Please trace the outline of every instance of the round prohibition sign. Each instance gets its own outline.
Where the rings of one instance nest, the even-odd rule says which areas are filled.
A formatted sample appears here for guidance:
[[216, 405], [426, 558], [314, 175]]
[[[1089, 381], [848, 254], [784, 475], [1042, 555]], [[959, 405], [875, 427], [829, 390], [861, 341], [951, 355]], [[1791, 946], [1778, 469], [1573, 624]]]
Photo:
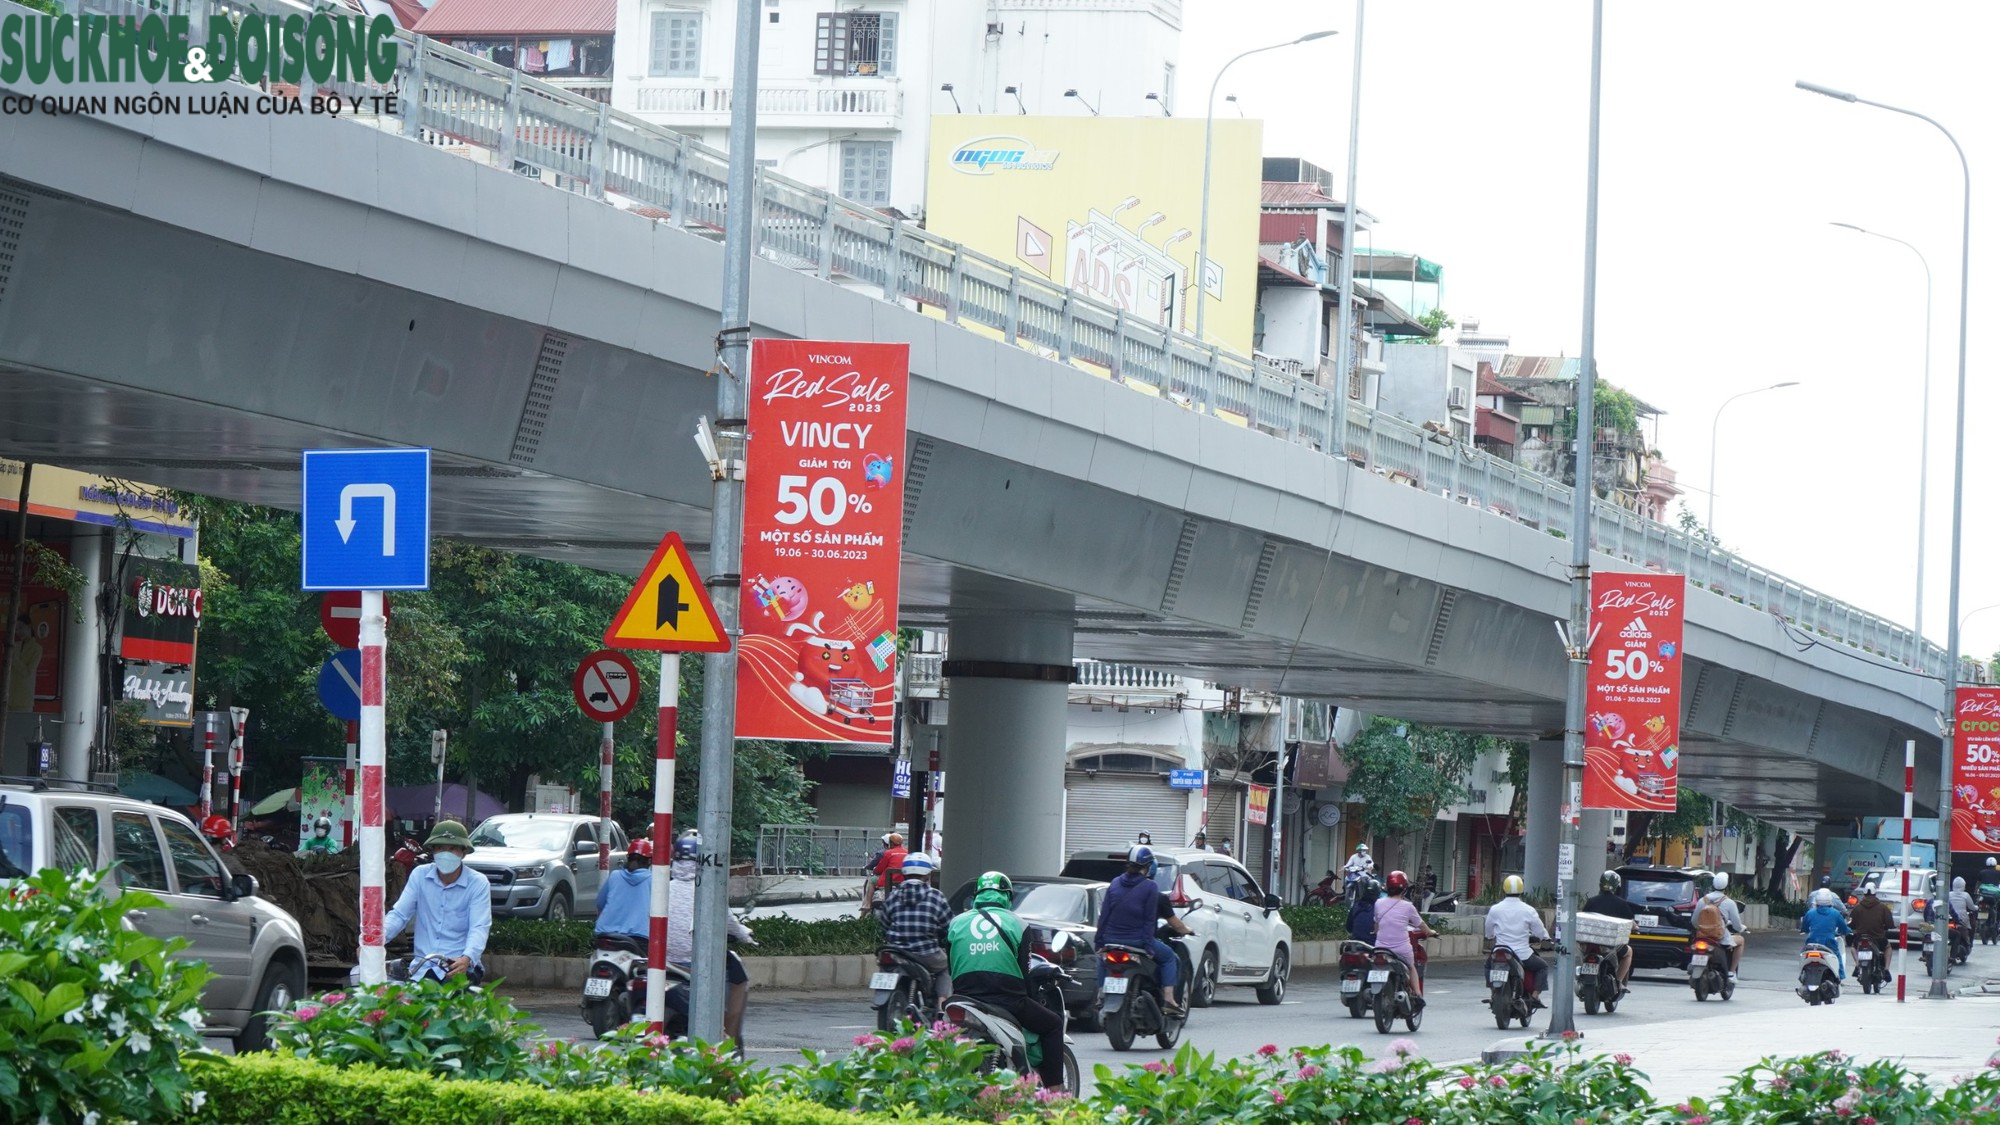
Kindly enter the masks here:
[[574, 674], [572, 684], [574, 696], [580, 708], [587, 717], [600, 722], [612, 722], [622, 719], [632, 711], [637, 701], [639, 678], [635, 664], [623, 653], [611, 650], [601, 650], [583, 658]]

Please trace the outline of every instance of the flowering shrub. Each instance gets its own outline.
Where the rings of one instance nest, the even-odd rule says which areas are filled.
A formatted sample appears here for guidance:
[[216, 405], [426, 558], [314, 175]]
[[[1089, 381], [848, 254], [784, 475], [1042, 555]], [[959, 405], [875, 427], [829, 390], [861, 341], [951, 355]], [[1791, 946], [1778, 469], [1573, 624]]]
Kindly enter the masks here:
[[1447, 1084], [1447, 1105], [1426, 1115], [1426, 1121], [1480, 1123], [1556, 1121], [1581, 1125], [1646, 1121], [1653, 1101], [1629, 1055], [1596, 1056], [1583, 1053], [1573, 1040], [1557, 1046], [1536, 1044], [1527, 1057], [1508, 1063], [1456, 1068], [1456, 1078]]
[[645, 1024], [636, 1022], [614, 1030], [595, 1047], [558, 1040], [537, 1044], [531, 1055], [532, 1081], [551, 1089], [578, 1090], [608, 1087], [624, 1087], [644, 1091], [666, 1090], [733, 1103], [770, 1092], [774, 1076], [737, 1058], [730, 1044], [711, 1045], [694, 1041], [674, 1041], [652, 1034]]
[[429, 980], [340, 989], [298, 1003], [271, 1023], [273, 1050], [341, 1065], [370, 1064], [395, 1070], [412, 1070], [451, 1077], [511, 1080], [530, 1077], [529, 1051], [523, 1040], [540, 1030], [498, 992]]
[[1896, 1062], [1855, 1063], [1837, 1050], [1814, 1055], [1788, 1059], [1767, 1058], [1736, 1075], [1722, 1096], [1710, 1104], [1694, 1098], [1676, 1108], [1678, 1120], [1685, 1123], [1710, 1122], [1720, 1125], [1756, 1125], [1804, 1122], [1852, 1122], [1856, 1125], [1887, 1125], [1904, 1122], [2000, 1122], [2000, 1073], [1991, 1062], [1983, 1072], [1935, 1087]]
[[785, 1067], [776, 1085], [776, 1092], [837, 1109], [865, 1112], [914, 1110], [918, 1112], [996, 1121], [1045, 1108], [1066, 1113], [1072, 1099], [1055, 1091], [1038, 1089], [1035, 1077], [983, 1072], [988, 1050], [982, 1043], [960, 1036], [957, 1026], [942, 1020], [925, 1029], [904, 1020], [893, 1038], [870, 1034], [856, 1037], [854, 1051], [832, 1062], [821, 1052], [805, 1050], [805, 1064]]
[[1440, 1070], [1419, 1056], [1414, 1042], [1398, 1038], [1383, 1059], [1371, 1063], [1358, 1047], [1312, 1047], [1283, 1051], [1269, 1044], [1248, 1059], [1220, 1059], [1183, 1044], [1171, 1062], [1155, 1062], [1117, 1074], [1101, 1064], [1096, 1069], [1097, 1091], [1090, 1104], [1112, 1122], [1229, 1122], [1240, 1125], [1353, 1120], [1375, 1122], [1429, 1121], [1435, 1103], [1428, 1089], [1438, 1081]]
[[205, 1095], [195, 1089], [183, 1056], [200, 1053], [200, 992], [212, 975], [204, 965], [174, 959], [186, 942], [167, 943], [125, 927], [124, 915], [131, 910], [162, 907], [160, 900], [133, 890], [113, 898], [100, 873], [69, 874], [51, 868], [13, 883], [0, 910], [0, 1085], [0, 1104], [11, 1121], [170, 1120], [200, 1106]]

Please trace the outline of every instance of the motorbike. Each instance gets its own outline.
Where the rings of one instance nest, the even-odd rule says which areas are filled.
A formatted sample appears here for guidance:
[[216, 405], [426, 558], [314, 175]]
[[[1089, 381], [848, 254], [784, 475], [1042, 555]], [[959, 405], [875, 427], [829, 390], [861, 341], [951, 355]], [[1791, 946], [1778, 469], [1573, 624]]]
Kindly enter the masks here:
[[[454, 979], [449, 972], [449, 966], [453, 958], [440, 954], [434, 954], [421, 958], [398, 958], [386, 960], [384, 966], [385, 977], [391, 982], [416, 982], [426, 980], [446, 982]], [[458, 979], [467, 988], [476, 988], [483, 982], [485, 974], [482, 967], [474, 966]], [[350, 968], [348, 979], [351, 987], [360, 985], [360, 966]]]
[[2000, 896], [1992, 895], [1982, 895], [1980, 902], [1980, 917], [1978, 925], [1978, 932], [1981, 943], [1991, 945], [2000, 942]]
[[391, 857], [392, 861], [403, 867], [406, 874], [416, 866], [431, 862], [431, 856], [416, 838], [406, 836]]
[[1340, 877], [1336, 871], [1328, 870], [1324, 878], [1317, 886], [1305, 887], [1302, 899], [1303, 904], [1309, 906], [1331, 906], [1341, 897], [1342, 889], [1339, 885]]
[[1006, 1069], [1020, 1076], [1036, 1073], [1035, 1065], [1043, 1052], [1059, 1045], [1063, 1053], [1065, 1090], [1074, 1095], [1080, 1088], [1080, 1070], [1068, 1032], [1068, 1018], [1063, 999], [1062, 984], [1077, 987], [1078, 983], [1059, 966], [1037, 953], [1031, 955], [1027, 984], [1029, 997], [1057, 1014], [1062, 1023], [1053, 1043], [1046, 1035], [1032, 1045], [1011, 1012], [956, 994], [944, 1003], [944, 1017], [969, 1036], [991, 1048], [980, 1070], [985, 1073]]
[[1520, 1027], [1527, 1027], [1532, 1015], [1525, 963], [1510, 947], [1496, 944], [1486, 959], [1485, 974], [1489, 990], [1488, 1006], [1498, 1028], [1505, 1030], [1510, 1021], [1518, 1020]]
[[[599, 934], [596, 940], [596, 950], [583, 985], [582, 1007], [584, 1017], [598, 1039], [635, 1018], [642, 1018], [646, 1011], [648, 972], [647, 945], [645, 939], [627, 935]], [[687, 971], [669, 962], [666, 967], [669, 1001], [666, 1011], [666, 1034], [676, 1038], [686, 1035], [685, 1001], [677, 1006], [672, 1002], [677, 991], [683, 998], [692, 981]]]
[[1579, 942], [1580, 954], [1577, 963], [1576, 991], [1588, 1015], [1596, 1015], [1601, 1010], [1607, 1014], [1615, 1013], [1617, 1005], [1630, 990], [1618, 977], [1619, 948], [1588, 942]]
[[1458, 899], [1458, 892], [1428, 892], [1422, 898], [1418, 906], [1422, 913], [1453, 913], [1457, 911]]
[[876, 1011], [877, 1031], [888, 1032], [895, 1028], [899, 1020], [908, 1019], [921, 1026], [929, 1026], [940, 1016], [935, 975], [907, 951], [884, 946], [877, 954], [878, 970], [871, 976], [872, 1004]]
[[[1403, 1019], [1409, 1032], [1415, 1033], [1422, 1024], [1423, 1010], [1421, 1000], [1412, 990], [1409, 970], [1398, 955], [1386, 947], [1374, 946], [1369, 953], [1370, 962], [1366, 977], [1369, 995], [1368, 1004], [1372, 1008], [1376, 1030], [1387, 1035], [1397, 1017]], [[1421, 983], [1425, 959], [1422, 939], [1413, 932], [1411, 940], [1417, 959], [1417, 981]]]
[[[1127, 1051], [1139, 1035], [1151, 1035], [1161, 1050], [1171, 1050], [1178, 1042], [1187, 1017], [1167, 1015], [1158, 967], [1150, 948], [1111, 943], [1101, 947], [1100, 958], [1105, 970], [1100, 993], [1100, 1021], [1113, 1050]], [[1169, 944], [1178, 954], [1178, 942]], [[1184, 971], [1181, 980], [1189, 979]]]
[[1889, 975], [1885, 951], [1879, 948], [1873, 938], [1865, 936], [1856, 936], [1853, 941], [1853, 951], [1856, 964], [1855, 978], [1866, 994], [1878, 994], [1888, 982]]
[[1352, 1019], [1362, 1019], [1371, 1009], [1373, 992], [1366, 984], [1366, 978], [1371, 961], [1372, 943], [1355, 940], [1342, 941], [1339, 948], [1340, 986], [1342, 1001]]
[[1950, 945], [1949, 962], [1955, 965], [1965, 964], [1969, 958], [1972, 945], [1972, 940], [1970, 928], [1955, 918], [1948, 923], [1948, 933]]
[[1698, 937], [1691, 943], [1688, 964], [1689, 981], [1698, 1002], [1716, 996], [1725, 1001], [1733, 997], [1735, 982], [1729, 978], [1730, 948]]
[[1835, 952], [1824, 945], [1808, 944], [1801, 953], [1802, 963], [1796, 993], [1810, 1005], [1831, 1004], [1839, 997], [1840, 989]]

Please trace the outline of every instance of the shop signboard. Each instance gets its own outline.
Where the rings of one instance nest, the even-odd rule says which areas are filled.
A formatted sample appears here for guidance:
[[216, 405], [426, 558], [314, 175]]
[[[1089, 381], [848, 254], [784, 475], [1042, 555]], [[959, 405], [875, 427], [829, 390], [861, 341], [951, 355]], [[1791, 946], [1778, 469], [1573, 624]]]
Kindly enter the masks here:
[[2000, 685], [1965, 685], [1957, 688], [1953, 742], [1952, 851], [1972, 853], [2000, 853]]
[[897, 620], [909, 360], [909, 345], [761, 339], [752, 342], [744, 522], [742, 630], [738, 654], [738, 737], [887, 746], [891, 740], [897, 649]]
[[1269, 823], [1269, 808], [1272, 789], [1269, 787], [1250, 783], [1248, 787], [1248, 823], [1255, 825], [1265, 825]]
[[1591, 581], [1591, 626], [1594, 636], [1586, 694], [1584, 808], [1672, 813], [1677, 806], [1685, 582], [1684, 576], [1644, 572], [1594, 572]]

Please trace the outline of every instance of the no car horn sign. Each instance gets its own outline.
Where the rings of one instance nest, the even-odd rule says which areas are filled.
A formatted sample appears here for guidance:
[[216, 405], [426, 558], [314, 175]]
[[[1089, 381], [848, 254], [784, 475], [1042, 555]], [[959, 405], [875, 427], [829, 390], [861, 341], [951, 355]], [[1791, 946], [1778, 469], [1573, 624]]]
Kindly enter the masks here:
[[633, 662], [622, 653], [611, 650], [601, 650], [584, 658], [575, 672], [572, 685], [576, 702], [587, 717], [600, 722], [614, 722], [627, 716], [636, 705], [639, 682], [638, 672]]

